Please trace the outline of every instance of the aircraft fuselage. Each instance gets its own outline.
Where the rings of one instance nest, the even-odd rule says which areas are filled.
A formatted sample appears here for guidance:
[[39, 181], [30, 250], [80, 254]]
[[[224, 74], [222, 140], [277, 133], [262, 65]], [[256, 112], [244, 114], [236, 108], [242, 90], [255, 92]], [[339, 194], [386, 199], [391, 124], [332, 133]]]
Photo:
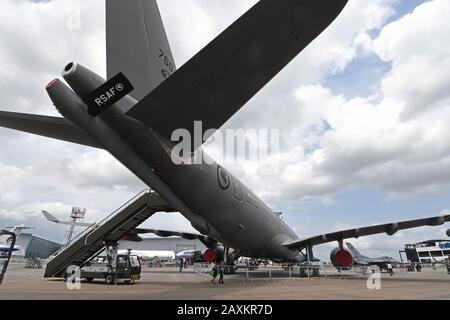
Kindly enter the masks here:
[[189, 220], [194, 228], [203, 234], [219, 240], [225, 245], [238, 251], [240, 255], [278, 260], [294, 260], [300, 252], [282, 246], [282, 242], [297, 239], [297, 235], [267, 206], [241, 182], [205, 154], [206, 163], [199, 165], [177, 165], [172, 161], [171, 152], [174, 144], [162, 137], [146, 125], [124, 114], [123, 103], [133, 104], [133, 99], [128, 95], [121, 105], [115, 104], [96, 117], [90, 116], [86, 111], [86, 106], [79, 97], [81, 92], [75, 93], [59, 81], [48, 89], [57, 108], [64, 117], [94, 139], [146, 184], [156, 191]]
[[[297, 235], [269, 208], [253, 193], [235, 177], [218, 164], [203, 152], [205, 163], [196, 165], [175, 165], [171, 158], [171, 150], [172, 144], [144, 125], [122, 114], [119, 109], [106, 111], [101, 117], [133, 151], [136, 157], [142, 160], [148, 171], [144, 174], [137, 174], [139, 178], [163, 196], [166, 196], [165, 188], [158, 189], [152, 182], [156, 177], [172, 191], [173, 195], [179, 199], [184, 205], [177, 208], [192, 224], [202, 234], [209, 235], [221, 241], [226, 245], [238, 250], [242, 255], [267, 258], [293, 259], [298, 255], [298, 251], [287, 249], [281, 245], [284, 241], [297, 239]], [[143, 171], [127, 161], [127, 154], [122, 155], [116, 152], [116, 156], [122, 163], [135, 172]]]

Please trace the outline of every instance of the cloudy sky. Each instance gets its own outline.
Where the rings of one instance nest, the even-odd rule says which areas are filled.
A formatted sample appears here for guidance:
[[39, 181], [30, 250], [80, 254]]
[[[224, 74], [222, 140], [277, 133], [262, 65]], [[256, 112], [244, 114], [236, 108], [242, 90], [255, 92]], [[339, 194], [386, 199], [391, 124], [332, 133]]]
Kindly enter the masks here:
[[[350, 0], [341, 17], [226, 124], [226, 128], [257, 128], [280, 129], [280, 151], [259, 163], [242, 160], [227, 167], [277, 211], [282, 211], [285, 220], [301, 237], [346, 228], [435, 215], [450, 209], [450, 50], [449, 0]], [[65, 232], [64, 227], [48, 225], [40, 214], [42, 208], [64, 219], [73, 205], [88, 208], [88, 220], [98, 221], [146, 187], [106, 152], [0, 129], [0, 227], [23, 223], [36, 227], [37, 234], [61, 241]], [[77, 61], [104, 76], [105, 70], [104, 0], [57, 0], [51, 1], [1, 0], [0, 8], [0, 109], [5, 110], [52, 115], [58, 115], [44, 90], [46, 83], [57, 76], [68, 61]], [[254, 4], [256, 0], [160, 0], [160, 7], [178, 68]], [[354, 244], [369, 255], [389, 254], [397, 257], [404, 244], [430, 238], [445, 238], [445, 228], [426, 228], [404, 231], [393, 237], [377, 236], [354, 240]], [[178, 214], [154, 216], [145, 226], [192, 231], [188, 222]], [[279, 170], [273, 175], [258, 174], [273, 161], [279, 162]], [[333, 243], [316, 248], [319, 257], [326, 258]], [[216, 148], [212, 145], [207, 148], [215, 156]]]

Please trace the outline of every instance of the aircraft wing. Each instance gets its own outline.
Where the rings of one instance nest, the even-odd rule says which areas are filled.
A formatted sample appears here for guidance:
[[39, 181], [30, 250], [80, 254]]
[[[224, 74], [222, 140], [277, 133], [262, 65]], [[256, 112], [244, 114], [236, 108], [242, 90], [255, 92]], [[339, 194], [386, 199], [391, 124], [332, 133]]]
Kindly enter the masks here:
[[64, 118], [53, 117], [20, 113], [0, 111], [0, 126], [11, 129], [25, 132], [46, 137], [83, 145], [96, 148], [102, 149], [104, 148]]
[[152, 229], [145, 229], [137, 228], [135, 230], [137, 234], [146, 234], [151, 233], [161, 237], [170, 237], [175, 236], [183, 238], [183, 239], [192, 240], [198, 239], [204, 243], [217, 243], [218, 241], [208, 236], [203, 235], [199, 234], [182, 232], [176, 231], [158, 230]]
[[439, 216], [421, 219], [405, 221], [396, 223], [385, 224], [359, 228], [351, 229], [335, 232], [320, 235], [287, 242], [282, 244], [288, 248], [303, 249], [309, 246], [313, 246], [335, 241], [341, 241], [345, 239], [354, 238], [371, 235], [385, 233], [390, 236], [394, 235], [397, 231], [407, 229], [415, 228], [423, 226], [438, 226], [450, 221], [450, 215]]
[[331, 24], [345, 6], [348, 0], [260, 0], [259, 2], [165, 81], [127, 112], [128, 115], [147, 124], [170, 140], [173, 131], [180, 128], [187, 129], [194, 138], [194, 121], [202, 121], [202, 130], [218, 129], [227, 121], [293, 59]]

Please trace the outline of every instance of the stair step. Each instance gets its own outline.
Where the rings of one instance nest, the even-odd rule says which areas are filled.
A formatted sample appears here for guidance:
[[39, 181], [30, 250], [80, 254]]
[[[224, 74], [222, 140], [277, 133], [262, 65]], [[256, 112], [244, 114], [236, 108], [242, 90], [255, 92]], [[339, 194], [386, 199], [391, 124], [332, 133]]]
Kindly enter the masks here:
[[[50, 277], [57, 276], [71, 264], [81, 265], [85, 263], [103, 248], [103, 243], [98, 243], [98, 239], [103, 239], [111, 237], [118, 241], [125, 235], [133, 230], [145, 221], [155, 213], [163, 211], [173, 212], [169, 205], [165, 206], [165, 210], [161, 210], [161, 204], [166, 202], [157, 195], [146, 190], [134, 198], [109, 216], [94, 229], [76, 240], [57, 255], [47, 264], [44, 277]], [[135, 215], [140, 211], [147, 206], [146, 210], [140, 214]]]

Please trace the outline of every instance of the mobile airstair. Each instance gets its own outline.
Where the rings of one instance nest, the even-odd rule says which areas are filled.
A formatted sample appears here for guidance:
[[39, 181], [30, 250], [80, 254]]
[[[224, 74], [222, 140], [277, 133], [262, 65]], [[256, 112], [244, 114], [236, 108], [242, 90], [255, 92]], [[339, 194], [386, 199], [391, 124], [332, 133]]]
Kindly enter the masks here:
[[64, 277], [66, 269], [70, 266], [76, 266], [81, 267], [103, 251], [108, 243], [116, 243], [157, 212], [172, 212], [176, 211], [161, 197], [156, 193], [150, 190], [145, 190], [139, 194], [108, 216], [102, 221], [91, 226], [75, 238], [70, 244], [55, 255], [47, 264], [44, 275], [45, 278], [58, 277]]

